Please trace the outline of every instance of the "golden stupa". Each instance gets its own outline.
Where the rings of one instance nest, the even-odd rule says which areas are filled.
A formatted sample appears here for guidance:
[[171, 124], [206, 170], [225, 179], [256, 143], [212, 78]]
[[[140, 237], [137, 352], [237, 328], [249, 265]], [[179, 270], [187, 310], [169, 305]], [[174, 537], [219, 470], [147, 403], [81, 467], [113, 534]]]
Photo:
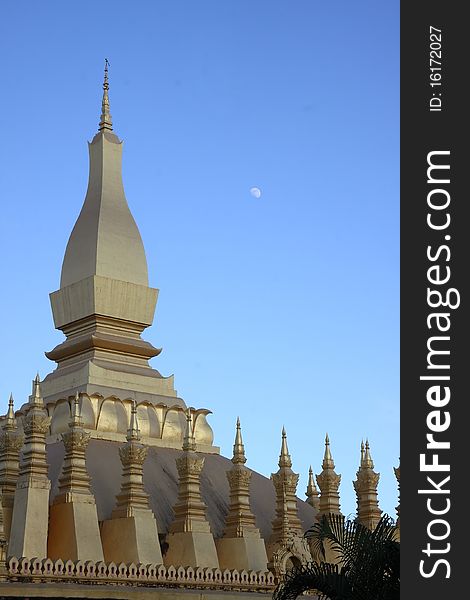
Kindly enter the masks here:
[[[41, 381], [37, 375], [28, 401], [15, 411], [11, 397], [7, 414], [0, 421], [0, 592], [5, 596], [123, 598], [178, 597], [210, 591], [212, 596], [228, 598], [242, 592], [270, 595], [280, 577], [292, 564], [304, 564], [313, 559], [303, 534], [319, 514], [339, 510], [338, 482], [327, 438], [322, 472], [318, 476], [319, 493], [310, 472], [306, 503], [296, 498], [298, 475], [294, 473], [283, 429], [278, 471], [267, 478], [247, 468], [240, 422], [234, 423], [235, 439], [232, 459], [221, 456], [206, 418], [211, 410], [189, 406], [175, 391], [173, 377], [164, 377], [148, 363], [161, 352], [140, 336], [152, 324], [159, 290], [149, 287], [146, 257], [140, 233], [127, 204], [121, 177], [122, 143], [113, 131], [108, 94], [108, 69], [106, 63], [99, 130], [89, 144], [90, 172], [85, 201], [66, 246], [59, 289], [50, 295], [55, 327], [63, 332], [66, 340], [46, 354], [58, 366]], [[360, 518], [373, 527], [380, 515], [376, 491], [378, 481], [367, 444], [362, 452], [356, 487]]]

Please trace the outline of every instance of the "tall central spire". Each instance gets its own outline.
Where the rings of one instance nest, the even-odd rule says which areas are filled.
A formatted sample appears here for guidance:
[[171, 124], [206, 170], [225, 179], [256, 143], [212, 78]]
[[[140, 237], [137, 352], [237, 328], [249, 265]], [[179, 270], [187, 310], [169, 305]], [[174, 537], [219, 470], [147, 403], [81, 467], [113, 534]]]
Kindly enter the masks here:
[[109, 102], [108, 62], [106, 58], [104, 74], [102, 108], [98, 132], [89, 145], [90, 167], [87, 193], [83, 206], [69, 239], [63, 261], [61, 277], [61, 289], [91, 276], [99, 276], [148, 287], [148, 271], [144, 247], [138, 227], [130, 211], [125, 195], [122, 179], [122, 154], [123, 144], [113, 131]]
[[101, 117], [99, 125], [99, 131], [105, 130], [112, 131], [112, 118], [110, 113], [110, 109], [108, 93], [109, 88], [108, 77], [108, 67], [109, 63], [108, 59], [105, 59], [104, 80], [103, 85], [103, 89], [102, 108]]
[[176, 396], [171, 380], [165, 381], [158, 372], [150, 368], [147, 360], [159, 354], [159, 350], [140, 338], [140, 333], [153, 322], [158, 290], [149, 287], [147, 263], [144, 247], [139, 230], [127, 203], [122, 178], [122, 158], [123, 144], [113, 131], [109, 102], [108, 60], [105, 59], [103, 93], [99, 129], [89, 144], [89, 179], [85, 200], [68, 242], [62, 266], [60, 289], [50, 295], [55, 327], [62, 330], [68, 339], [46, 354], [48, 358], [58, 363], [58, 368], [46, 378], [45, 387], [47, 397], [74, 394], [77, 389], [82, 393], [95, 392], [118, 395], [128, 390], [135, 392], [136, 388], [145, 393]]

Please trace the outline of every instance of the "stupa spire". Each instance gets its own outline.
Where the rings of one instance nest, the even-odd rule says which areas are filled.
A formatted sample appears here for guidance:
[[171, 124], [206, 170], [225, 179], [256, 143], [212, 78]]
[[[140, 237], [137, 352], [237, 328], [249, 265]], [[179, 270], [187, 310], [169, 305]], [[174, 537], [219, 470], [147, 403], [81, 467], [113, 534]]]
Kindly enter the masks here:
[[112, 123], [112, 118], [110, 113], [110, 109], [108, 92], [109, 88], [108, 75], [108, 68], [109, 62], [107, 58], [105, 58], [104, 78], [103, 87], [102, 107], [101, 116], [99, 124], [99, 131], [105, 131], [103, 130], [111, 131], [113, 130]]
[[374, 468], [374, 464], [370, 453], [370, 446], [368, 440], [366, 440], [365, 447], [364, 457], [362, 463], [363, 468], [368, 468], [372, 469]]
[[282, 435], [281, 450], [279, 460], [279, 467], [285, 467], [289, 468], [292, 467], [292, 462], [291, 458], [289, 454], [287, 443], [287, 437], [286, 432], [284, 426], [282, 430]]
[[[62, 266], [60, 289], [50, 295], [55, 326], [64, 332], [67, 339], [45, 355], [58, 363], [57, 369], [46, 377], [43, 393], [48, 403], [51, 395], [56, 399], [62, 394], [67, 395], [72, 386], [83, 394], [92, 390], [121, 397], [123, 381], [130, 392], [137, 383], [136, 378], [140, 380], [139, 389], [147, 393], [164, 392], [166, 383], [158, 372], [149, 368], [148, 360], [161, 352], [140, 337], [141, 332], [152, 323], [158, 291], [149, 287], [147, 263], [142, 239], [126, 200], [122, 178], [122, 143], [112, 130], [108, 91], [108, 63], [106, 61], [103, 88], [102, 114], [98, 131], [89, 145], [90, 166], [87, 192], [83, 206], [69, 238]], [[174, 390], [167, 386], [171, 395], [176, 396]], [[134, 378], [127, 378], [130, 372]]]
[[8, 411], [7, 411], [5, 423], [3, 427], [4, 430], [16, 430], [16, 423], [14, 407], [14, 401], [13, 396], [14, 395], [10, 394], [8, 406]]
[[38, 406], [43, 405], [43, 400], [41, 394], [39, 373], [37, 373], [35, 378], [32, 383], [32, 393], [29, 399], [29, 404]]
[[46, 436], [49, 430], [51, 419], [48, 415], [41, 397], [39, 375], [33, 380], [33, 393], [29, 398], [29, 402], [23, 422], [25, 439], [19, 471], [12, 516], [11, 529], [19, 535], [11, 536], [9, 546], [9, 553], [13, 556], [31, 556], [42, 558], [48, 557], [47, 548], [50, 480], [48, 478], [48, 465], [46, 455]]
[[137, 403], [133, 399], [131, 411], [129, 427], [127, 431], [127, 442], [118, 449], [122, 465], [121, 491], [116, 497], [117, 502], [110, 519], [103, 521], [101, 532], [105, 561], [121, 561], [147, 564], [151, 562], [162, 563], [162, 557], [158, 540], [158, 532], [156, 520], [149, 505], [149, 497], [144, 488], [143, 479], [143, 467], [147, 454], [148, 448], [142, 443], [137, 420]]
[[58, 483], [58, 492], [50, 508], [49, 523], [48, 556], [54, 559], [61, 558], [73, 560], [90, 560], [97, 561], [104, 560], [99, 529], [97, 511], [86, 463], [86, 452], [91, 433], [84, 430], [80, 407], [80, 398], [78, 390], [72, 400], [71, 413], [68, 423], [69, 430], [61, 434], [62, 440], [65, 450], [65, 454], [61, 472]]
[[9, 539], [14, 499], [19, 470], [19, 454], [23, 445], [24, 437], [22, 433], [18, 430], [13, 401], [13, 396], [10, 395], [8, 410], [3, 425], [0, 429], [0, 505], [3, 505], [3, 512], [4, 528], [7, 540]]
[[298, 514], [296, 492], [299, 476], [291, 470], [292, 464], [287, 445], [287, 438], [284, 426], [282, 432], [281, 451], [279, 459], [279, 470], [275, 473], [271, 474], [276, 496], [276, 511], [274, 520], [272, 522], [272, 534], [269, 541], [270, 549], [268, 554], [273, 551], [273, 547], [277, 544], [286, 542], [286, 523], [288, 520], [290, 533], [302, 535], [302, 526]]
[[313, 474], [313, 470], [310, 465], [309, 472], [308, 483], [306, 493], [307, 498], [306, 502], [319, 511], [319, 493], [316, 487]]
[[328, 434], [326, 434], [325, 441], [325, 447], [324, 456], [322, 464], [322, 472], [316, 478], [321, 493], [319, 507], [319, 515], [326, 515], [330, 513], [335, 513], [340, 514], [340, 508], [339, 487], [342, 477], [335, 472], [335, 466], [330, 449], [330, 443]]
[[167, 539], [169, 546], [164, 558], [166, 565], [186, 565], [194, 567], [201, 567], [218, 568], [219, 564], [214, 540], [206, 514], [206, 505], [201, 497], [200, 482], [201, 473], [204, 465], [205, 457], [199, 455], [195, 452], [196, 446], [192, 425], [192, 416], [191, 411], [189, 407], [186, 412], [186, 427], [181, 454], [176, 460], [178, 475], [178, 496], [177, 501], [173, 508], [174, 514], [174, 519], [169, 528], [169, 533]]
[[235, 442], [233, 448], [232, 468], [226, 472], [230, 490], [229, 508], [225, 523], [223, 538], [216, 540], [220, 569], [235, 568], [240, 571], [244, 569], [249, 570], [262, 571], [267, 569], [267, 556], [264, 542], [261, 538], [250, 505], [250, 483], [252, 472], [244, 466], [246, 460], [239, 419], [237, 417]]
[[240, 421], [237, 416], [236, 428], [236, 432], [235, 441], [233, 447], [233, 454], [232, 463], [237, 464], [244, 464], [246, 461], [244, 446], [242, 438]]
[[374, 465], [370, 452], [370, 447], [367, 439], [364, 447], [363, 441], [361, 444], [361, 457], [360, 466], [357, 472], [356, 480], [353, 483], [357, 498], [357, 514], [359, 522], [370, 529], [374, 529], [379, 521], [381, 515], [381, 511], [378, 505], [377, 490], [380, 474], [373, 471]]
[[326, 433], [325, 440], [325, 447], [324, 456], [322, 464], [323, 469], [334, 469], [335, 467], [334, 461], [330, 450], [330, 443], [328, 433]]

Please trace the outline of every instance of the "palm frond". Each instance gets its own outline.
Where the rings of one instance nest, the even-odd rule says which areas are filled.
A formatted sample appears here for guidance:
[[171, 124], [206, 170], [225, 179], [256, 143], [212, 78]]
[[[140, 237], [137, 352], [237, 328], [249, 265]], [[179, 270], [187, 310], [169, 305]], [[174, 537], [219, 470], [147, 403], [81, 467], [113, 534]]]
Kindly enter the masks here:
[[350, 598], [352, 592], [350, 584], [344, 573], [339, 569], [338, 565], [329, 563], [310, 563], [309, 565], [292, 569], [286, 576], [283, 582], [279, 584], [273, 594], [273, 600], [294, 600], [306, 590], [312, 590], [317, 592], [319, 598], [328, 598], [332, 600], [346, 600]]
[[373, 599], [388, 600], [399, 597], [400, 566], [399, 562], [399, 544], [395, 539], [395, 528], [392, 519], [386, 515], [381, 518], [376, 528], [372, 531], [358, 522], [337, 514], [331, 514], [321, 518], [316, 524], [309, 529], [305, 535], [309, 539], [312, 550], [319, 556], [325, 558], [327, 545], [336, 553], [338, 562], [341, 566], [339, 571], [350, 587], [350, 594], [348, 598], [356, 600]]

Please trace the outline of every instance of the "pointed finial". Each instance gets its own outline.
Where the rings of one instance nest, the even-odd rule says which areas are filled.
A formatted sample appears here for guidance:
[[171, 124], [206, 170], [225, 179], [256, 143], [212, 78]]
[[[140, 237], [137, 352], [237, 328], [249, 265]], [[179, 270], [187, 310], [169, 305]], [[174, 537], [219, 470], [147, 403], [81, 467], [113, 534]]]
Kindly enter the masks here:
[[319, 502], [319, 493], [317, 489], [314, 481], [313, 470], [310, 465], [309, 472], [308, 483], [306, 493], [307, 499], [307, 503], [316, 508], [318, 508]]
[[364, 442], [365, 441], [361, 440], [361, 456], [360, 465], [362, 466], [364, 459]]
[[77, 389], [72, 405], [71, 419], [69, 425], [70, 428], [77, 427], [83, 427], [83, 421], [81, 417], [80, 400], [80, 395]]
[[307, 491], [307, 496], [314, 494], [318, 495], [318, 492], [314, 481], [313, 470], [311, 466], [310, 465], [309, 472], [308, 482]]
[[141, 437], [140, 435], [140, 431], [138, 427], [137, 414], [137, 404], [135, 399], [133, 399], [132, 404], [130, 422], [129, 428], [127, 431], [127, 441], [140, 441]]
[[237, 464], [245, 464], [246, 460], [244, 447], [242, 439], [240, 421], [238, 417], [237, 417], [235, 441], [233, 447], [233, 454], [232, 463]]
[[364, 457], [363, 460], [362, 465], [364, 468], [368, 468], [372, 469], [374, 468], [374, 464], [370, 453], [370, 448], [368, 440], [366, 440]]
[[282, 436], [281, 451], [279, 459], [279, 467], [285, 467], [289, 468], [292, 467], [292, 463], [291, 458], [289, 454], [287, 443], [287, 438], [286, 433], [284, 425], [282, 431]]
[[191, 410], [189, 407], [186, 412], [186, 425], [185, 432], [183, 440], [183, 445], [182, 447], [183, 451], [196, 451], [196, 444], [194, 436], [192, 430], [192, 417]]
[[330, 443], [328, 433], [326, 433], [325, 442], [325, 449], [324, 456], [322, 464], [323, 469], [334, 469], [335, 467], [332, 455], [331, 454], [330, 447]]
[[8, 430], [12, 430], [16, 428], [16, 421], [14, 407], [14, 403], [13, 396], [11, 393], [10, 396], [8, 405], [8, 409], [5, 422], [3, 426], [3, 429]]
[[108, 92], [109, 88], [108, 77], [108, 68], [109, 62], [107, 58], [105, 58], [104, 80], [103, 85], [103, 89], [102, 108], [101, 117], [99, 125], [99, 131], [107, 130], [112, 132], [112, 118], [110, 113], [110, 109]]
[[29, 400], [30, 404], [41, 405], [43, 404], [43, 400], [41, 396], [40, 385], [40, 380], [39, 373], [38, 373], [33, 381], [32, 390], [32, 395], [31, 395]]

